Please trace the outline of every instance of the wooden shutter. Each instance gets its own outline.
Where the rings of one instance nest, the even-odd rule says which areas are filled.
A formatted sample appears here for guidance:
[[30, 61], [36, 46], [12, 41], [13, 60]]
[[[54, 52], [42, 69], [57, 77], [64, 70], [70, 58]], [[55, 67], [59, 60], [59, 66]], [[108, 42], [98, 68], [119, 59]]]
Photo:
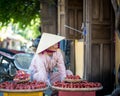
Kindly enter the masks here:
[[45, 1], [41, 2], [40, 9], [41, 7], [41, 31], [44, 32], [56, 34], [58, 33], [57, 30], [57, 8], [56, 4], [51, 4], [47, 2], [43, 2]]

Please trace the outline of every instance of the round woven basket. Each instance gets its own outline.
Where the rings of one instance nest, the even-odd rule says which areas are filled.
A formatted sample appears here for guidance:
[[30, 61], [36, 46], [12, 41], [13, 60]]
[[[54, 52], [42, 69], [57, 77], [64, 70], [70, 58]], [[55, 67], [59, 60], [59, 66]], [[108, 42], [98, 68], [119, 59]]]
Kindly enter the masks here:
[[89, 88], [65, 88], [52, 86], [50, 87], [56, 90], [67, 91], [95, 91], [103, 89], [103, 86], [99, 87]]
[[23, 92], [21, 93], [28, 92], [38, 92], [47, 90], [49, 87], [50, 86], [48, 86], [44, 88], [34, 89], [13, 89], [15, 90], [11, 89], [0, 89], [0, 92], [19, 92], [17, 93], [21, 92], [19, 93]]

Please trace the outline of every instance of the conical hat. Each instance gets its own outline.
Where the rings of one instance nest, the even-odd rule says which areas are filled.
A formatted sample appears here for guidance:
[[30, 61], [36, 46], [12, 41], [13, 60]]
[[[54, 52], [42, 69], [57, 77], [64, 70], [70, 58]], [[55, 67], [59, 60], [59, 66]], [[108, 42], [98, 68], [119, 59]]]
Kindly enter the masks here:
[[42, 35], [39, 43], [36, 51], [37, 54], [45, 50], [55, 44], [64, 39], [66, 38], [64, 37], [53, 34], [47, 33], [43, 33]]

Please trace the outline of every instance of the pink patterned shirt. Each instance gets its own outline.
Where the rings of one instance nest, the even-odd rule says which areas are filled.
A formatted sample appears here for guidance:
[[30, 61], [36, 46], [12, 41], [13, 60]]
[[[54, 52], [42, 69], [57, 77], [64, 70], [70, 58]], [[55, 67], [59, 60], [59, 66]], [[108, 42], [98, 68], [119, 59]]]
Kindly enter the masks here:
[[[34, 58], [33, 59], [29, 68], [30, 71], [31, 69], [33, 76], [33, 80], [42, 81], [43, 81], [47, 82], [48, 80], [48, 75], [54, 71], [55, 68], [60, 75], [60, 79], [62, 80], [65, 76], [66, 78], [66, 71], [63, 57], [62, 53], [60, 49], [59, 48], [56, 52], [55, 51], [51, 57], [45, 52], [42, 54], [35, 54]], [[54, 76], [50, 76], [53, 77], [54, 79]]]

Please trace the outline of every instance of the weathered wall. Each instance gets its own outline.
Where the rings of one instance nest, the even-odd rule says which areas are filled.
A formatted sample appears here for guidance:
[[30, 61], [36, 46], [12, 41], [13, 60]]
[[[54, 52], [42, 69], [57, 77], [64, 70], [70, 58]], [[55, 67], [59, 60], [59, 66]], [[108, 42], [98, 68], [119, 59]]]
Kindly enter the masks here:
[[120, 65], [120, 37], [119, 39], [117, 32], [115, 35], [116, 38], [115, 39], [116, 43], [115, 41], [115, 59], [116, 57], [115, 61], [116, 63], [115, 64], [116, 66], [115, 67], [117, 76], [116, 74], [116, 85], [118, 85], [118, 69]]
[[84, 70], [84, 41], [82, 40], [75, 40], [75, 62], [76, 60], [75, 65], [75, 70], [76, 68], [75, 73], [76, 75], [80, 75], [81, 78], [85, 77], [83, 76]]

